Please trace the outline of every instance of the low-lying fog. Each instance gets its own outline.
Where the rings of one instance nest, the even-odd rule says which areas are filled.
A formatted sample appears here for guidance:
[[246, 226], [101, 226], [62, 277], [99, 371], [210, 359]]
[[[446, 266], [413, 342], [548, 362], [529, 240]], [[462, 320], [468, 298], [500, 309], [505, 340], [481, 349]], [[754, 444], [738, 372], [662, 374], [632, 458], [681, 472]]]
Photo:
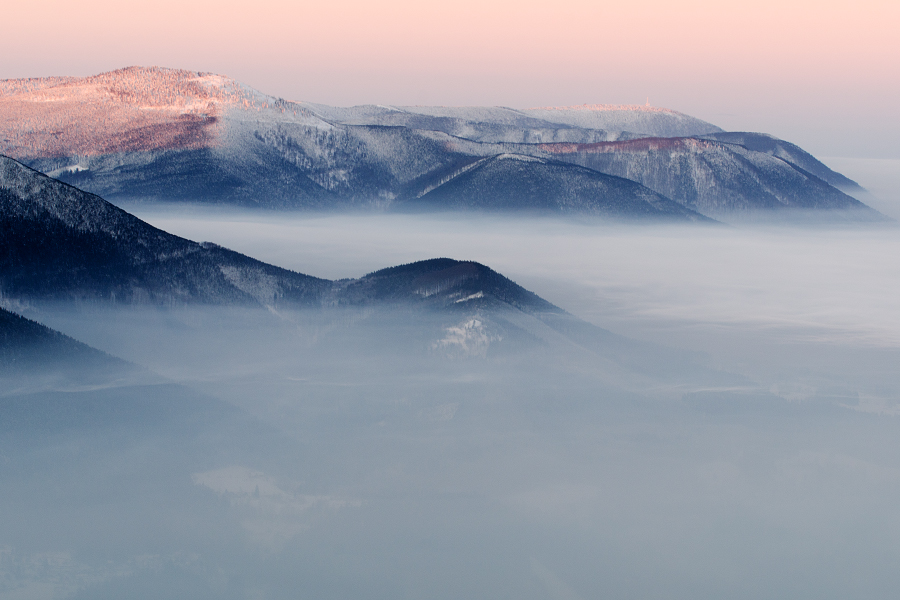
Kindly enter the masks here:
[[27, 394], [27, 407], [84, 406], [83, 417], [29, 422], [25, 408], [0, 433], [0, 598], [760, 598], [892, 598], [900, 586], [900, 443], [900, 227], [609, 227], [554, 220], [445, 217], [292, 215], [131, 205], [137, 215], [172, 233], [220, 244], [277, 265], [326, 278], [356, 277], [380, 268], [439, 255], [482, 262], [573, 314], [620, 334], [681, 349], [698, 363], [697, 371], [664, 373], [664, 353], [648, 352], [638, 374], [576, 352], [548, 354], [545, 347], [495, 356], [421, 353], [422, 328], [448, 324], [403, 313], [274, 314], [250, 309], [31, 307], [29, 316], [120, 357], [148, 367], [166, 379], [152, 385], [110, 387]]
[[734, 367], [734, 361], [760, 361], [775, 369], [774, 361], [802, 361], [793, 348], [814, 343], [813, 352], [826, 352], [843, 348], [865, 353], [900, 348], [900, 315], [896, 300], [900, 287], [900, 230], [896, 227], [704, 227], [602, 226], [552, 219], [504, 219], [488, 216], [470, 217], [374, 216], [370, 215], [320, 216], [247, 213], [216, 209], [185, 209], [176, 213], [157, 207], [133, 207], [139, 215], [165, 230], [193, 239], [213, 241], [273, 264], [329, 279], [359, 276], [386, 266], [441, 256], [482, 262], [582, 319], [626, 335], [712, 353], [722, 368]]
[[894, 219], [900, 220], [900, 159], [875, 159], [840, 157], [827, 157], [820, 159], [830, 168], [843, 174], [863, 186], [869, 193], [862, 196], [858, 199]]

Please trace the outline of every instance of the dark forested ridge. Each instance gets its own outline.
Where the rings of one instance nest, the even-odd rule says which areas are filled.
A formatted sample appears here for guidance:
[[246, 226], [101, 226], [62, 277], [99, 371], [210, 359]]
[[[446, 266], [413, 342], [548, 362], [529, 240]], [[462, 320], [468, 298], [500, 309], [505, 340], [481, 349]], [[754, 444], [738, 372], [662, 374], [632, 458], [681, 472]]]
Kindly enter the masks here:
[[75, 340], [59, 332], [0, 307], [0, 375], [8, 376], [39, 369], [45, 373], [61, 368], [72, 370], [87, 371], [99, 368], [107, 369], [112, 368], [122, 369], [130, 367], [127, 363]]
[[0, 157], [0, 285], [3, 293], [11, 296], [60, 300], [84, 299], [158, 303], [187, 302], [273, 304], [283, 300], [301, 304], [317, 302], [323, 291], [330, 288], [330, 282], [268, 265], [212, 244], [200, 244], [161, 231], [96, 196], [45, 176], [6, 157]]
[[358, 279], [345, 281], [336, 297], [338, 304], [355, 305], [417, 301], [427, 306], [449, 307], [465, 304], [465, 308], [470, 308], [474, 305], [506, 305], [528, 313], [539, 312], [562, 313], [560, 309], [493, 270], [477, 262], [437, 258], [379, 270]]
[[0, 156], [0, 291], [8, 297], [40, 301], [84, 300], [130, 304], [239, 304], [273, 307], [281, 306], [308, 307], [344, 306], [406, 302], [428, 307], [453, 306], [464, 300], [479, 303], [498, 303], [522, 309], [559, 310], [488, 268], [477, 263], [437, 259], [379, 271], [357, 280], [329, 281], [273, 266], [211, 243], [198, 243], [163, 232], [96, 196], [54, 180], [8, 158]]

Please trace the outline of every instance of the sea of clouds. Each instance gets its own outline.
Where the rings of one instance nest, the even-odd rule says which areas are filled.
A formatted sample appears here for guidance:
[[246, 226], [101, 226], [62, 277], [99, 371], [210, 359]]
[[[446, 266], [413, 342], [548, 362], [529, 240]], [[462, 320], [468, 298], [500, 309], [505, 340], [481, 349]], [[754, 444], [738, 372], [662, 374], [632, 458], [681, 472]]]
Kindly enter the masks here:
[[[679, 388], [650, 374], [635, 386], [631, 377], [574, 354], [454, 358], [421, 355], [403, 340], [415, 337], [418, 324], [406, 313], [283, 316], [260, 308], [35, 306], [28, 315], [101, 349], [147, 368], [138, 381], [116, 381], [98, 389], [50, 389], [2, 397], [22, 408], [83, 404], [80, 418], [47, 422], [19, 410], [16, 423], [0, 425], [0, 598], [473, 598], [891, 598], [898, 587], [900, 462], [900, 311], [900, 228], [893, 226], [627, 226], [558, 219], [509, 219], [483, 215], [437, 216], [283, 214], [196, 206], [133, 205], [127, 208], [156, 226], [197, 241], [211, 241], [279, 266], [326, 278], [356, 277], [384, 267], [439, 256], [480, 261], [582, 319], [625, 336], [673, 348], [703, 367], [724, 377]], [[656, 374], [669, 354], [648, 350], [645, 367]], [[882, 212], [896, 216], [896, 205], [882, 190]]]

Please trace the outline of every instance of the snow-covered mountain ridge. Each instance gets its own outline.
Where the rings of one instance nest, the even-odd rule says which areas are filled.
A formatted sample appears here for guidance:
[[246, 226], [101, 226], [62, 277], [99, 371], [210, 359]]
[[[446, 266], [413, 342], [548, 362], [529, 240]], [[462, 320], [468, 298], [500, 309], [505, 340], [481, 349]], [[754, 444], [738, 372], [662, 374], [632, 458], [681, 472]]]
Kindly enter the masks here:
[[[274, 98], [221, 75], [172, 69], [133, 67], [94, 76], [0, 81], [0, 152], [88, 191], [113, 199], [226, 203], [284, 209], [359, 210], [468, 210], [516, 211], [529, 210], [636, 218], [697, 220], [693, 211], [716, 218], [743, 212], [787, 209], [856, 211], [865, 218], [881, 218], [848, 195], [862, 189], [792, 144], [761, 134], [729, 132], [683, 113], [660, 107], [600, 104], [523, 109], [500, 107], [438, 107], [369, 105], [344, 108]], [[447, 194], [452, 174], [466, 172], [475, 161], [504, 155], [528, 156], [576, 165], [594, 172], [597, 181], [609, 176], [628, 179], [640, 187], [615, 185], [583, 186], [584, 171], [557, 167], [549, 178], [547, 162], [532, 162], [516, 176], [502, 170], [470, 172], [462, 197]], [[521, 199], [521, 182], [526, 179], [539, 184], [529, 192], [541, 201]], [[689, 211], [659, 211], [669, 200]], [[417, 201], [430, 195], [430, 204]]]
[[[212, 147], [223, 143], [220, 119], [278, 121], [301, 121], [314, 124], [318, 117], [325, 121], [343, 124], [396, 125], [398, 114], [413, 118], [452, 119], [474, 123], [507, 124], [526, 129], [581, 128], [585, 125], [567, 125], [566, 121], [577, 121], [584, 111], [605, 113], [594, 118], [591, 128], [620, 133], [621, 113], [634, 113], [628, 121], [636, 129], [628, 135], [664, 135], [663, 129], [673, 129], [676, 120], [687, 135], [722, 131], [716, 127], [668, 109], [641, 106], [599, 105], [518, 110], [501, 108], [463, 107], [413, 107], [367, 106], [339, 108], [310, 103], [294, 103], [263, 94], [222, 75], [156, 67], [129, 67], [89, 77], [53, 77], [0, 81], [0, 110], [3, 141], [0, 153], [20, 158], [47, 158], [74, 155], [88, 156], [116, 152]], [[641, 113], [658, 113], [674, 120], [661, 126], [641, 122]]]
[[[224, 76], [176, 69], [131, 67], [86, 78], [60, 77], [0, 81], [0, 153], [16, 157], [42, 158], [85, 157], [116, 153], [162, 150], [207, 148], [223, 143], [220, 120], [232, 109], [257, 112], [267, 110], [286, 112], [285, 103], [259, 93]], [[291, 116], [299, 109], [292, 107]]]

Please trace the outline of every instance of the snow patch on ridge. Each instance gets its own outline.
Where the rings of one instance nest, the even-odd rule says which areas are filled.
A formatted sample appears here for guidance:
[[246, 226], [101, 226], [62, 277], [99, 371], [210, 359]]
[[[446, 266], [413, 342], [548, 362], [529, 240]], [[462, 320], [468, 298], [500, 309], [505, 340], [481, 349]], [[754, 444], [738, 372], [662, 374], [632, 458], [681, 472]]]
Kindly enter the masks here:
[[454, 301], [454, 303], [460, 303], [476, 299], [483, 298], [484, 296], [483, 290], [476, 293]]
[[537, 157], [530, 156], [519, 154], [507, 153], [497, 155], [496, 160], [517, 160], [523, 162], [532, 162], [545, 163], [546, 161]]
[[435, 183], [426, 187], [417, 194], [416, 197], [420, 198], [425, 195], [454, 179], [480, 165], [490, 159], [490, 156], [476, 161], [465, 166], [442, 178]]
[[483, 320], [477, 317], [470, 317], [458, 325], [445, 328], [445, 336], [432, 345], [432, 350], [443, 351], [453, 356], [474, 357], [485, 358], [490, 344], [502, 340], [501, 336], [490, 333], [486, 328]]
[[266, 307], [273, 307], [280, 290], [277, 278], [254, 269], [242, 269], [228, 265], [221, 265], [220, 270], [227, 281], [243, 292], [249, 295]]
[[84, 171], [90, 171], [89, 167], [85, 167], [77, 164], [75, 165], [69, 165], [44, 173], [48, 176], [54, 178], [59, 178], [62, 174], [76, 173]]

